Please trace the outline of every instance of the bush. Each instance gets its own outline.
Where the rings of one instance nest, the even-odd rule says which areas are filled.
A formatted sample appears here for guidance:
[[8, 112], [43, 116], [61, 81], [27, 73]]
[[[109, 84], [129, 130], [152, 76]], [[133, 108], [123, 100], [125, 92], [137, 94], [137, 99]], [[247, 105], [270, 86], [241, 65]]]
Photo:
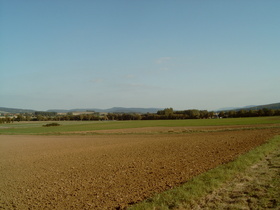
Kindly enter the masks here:
[[56, 123], [52, 123], [48, 124], [42, 126], [44, 127], [48, 127], [55, 126], [60, 126], [60, 124]]

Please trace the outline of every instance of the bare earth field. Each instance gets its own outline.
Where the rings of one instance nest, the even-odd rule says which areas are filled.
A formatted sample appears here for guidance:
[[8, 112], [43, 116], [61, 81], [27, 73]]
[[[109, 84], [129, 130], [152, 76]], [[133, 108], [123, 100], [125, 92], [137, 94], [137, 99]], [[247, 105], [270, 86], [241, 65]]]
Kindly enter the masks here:
[[157, 130], [153, 127], [151, 133], [139, 131], [143, 134], [137, 134], [138, 130], [126, 130], [116, 134], [112, 131], [105, 131], [99, 135], [63, 135], [59, 136], [13, 135], [0, 135], [0, 209], [109, 209], [124, 208], [130, 204], [140, 201], [151, 196], [155, 193], [164, 191], [187, 181], [192, 177], [219, 165], [230, 161], [239, 155], [259, 145], [280, 132], [279, 128], [231, 130], [231, 127], [222, 126], [211, 130], [217, 132], [185, 132], [177, 133], [167, 128]]
[[258, 129], [269, 128], [279, 128], [279, 124], [271, 124], [267, 125], [263, 124], [258, 124], [260, 125], [241, 125], [219, 126], [206, 126], [176, 127], [152, 127], [136, 128], [114, 129], [110, 130], [106, 130], [84, 131], [79, 131], [61, 132], [64, 134], [154, 134], [175, 133], [183, 133], [204, 132], [212, 132], [223, 131], [244, 130]]

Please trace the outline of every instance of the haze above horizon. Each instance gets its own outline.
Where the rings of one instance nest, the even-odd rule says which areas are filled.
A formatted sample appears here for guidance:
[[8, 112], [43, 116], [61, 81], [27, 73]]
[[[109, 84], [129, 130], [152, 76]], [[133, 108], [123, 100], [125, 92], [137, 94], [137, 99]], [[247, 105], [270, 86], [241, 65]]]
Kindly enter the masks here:
[[280, 78], [280, 1], [245, 0], [227, 1], [215, 0], [211, 1], [177, 0], [130, 1], [126, 0], [88, 1], [63, 0], [37, 1], [33, 0], [25, 1], [16, 0], [6, 1], [0, 0], [0, 107], [9, 107], [39, 110], [95, 107], [102, 109], [113, 107], [141, 107], [145, 108], [156, 107], [163, 108], [172, 107], [178, 110], [185, 110], [190, 108], [213, 110], [223, 107], [240, 107], [252, 104], [259, 105], [279, 102]]

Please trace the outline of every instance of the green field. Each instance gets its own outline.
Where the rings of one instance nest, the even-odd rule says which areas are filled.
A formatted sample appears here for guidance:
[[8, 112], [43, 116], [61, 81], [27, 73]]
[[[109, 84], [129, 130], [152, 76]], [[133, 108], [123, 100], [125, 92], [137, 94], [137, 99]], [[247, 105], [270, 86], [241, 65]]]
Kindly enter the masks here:
[[235, 125], [248, 125], [271, 124], [280, 124], [280, 117], [278, 116], [276, 117], [260, 117], [248, 118], [214, 119], [206, 119], [184, 120], [168, 120], [130, 121], [62, 121], [58, 122], [62, 126], [50, 127], [44, 127], [42, 126], [52, 122], [16, 122], [8, 124], [0, 124], [0, 134], [38, 134], [42, 135], [57, 134], [61, 134], [64, 132], [89, 131], [106, 130], [117, 129], [132, 128], [155, 127], [172, 127], [207, 126], [212, 126]]

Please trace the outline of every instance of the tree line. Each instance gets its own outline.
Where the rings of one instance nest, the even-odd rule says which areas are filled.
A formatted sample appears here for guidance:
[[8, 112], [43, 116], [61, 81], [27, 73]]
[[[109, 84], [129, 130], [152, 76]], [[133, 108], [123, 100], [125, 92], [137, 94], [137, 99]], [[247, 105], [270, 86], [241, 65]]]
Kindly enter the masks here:
[[264, 109], [254, 110], [246, 110], [242, 109], [240, 110], [220, 111], [219, 113], [219, 117], [226, 118], [231, 118], [248, 117], [254, 117], [271, 116], [280, 116], [280, 109], [274, 109], [262, 108]]
[[173, 108], [165, 108], [167, 109], [160, 110], [156, 113], [148, 113], [144, 114], [134, 113], [110, 113], [101, 116], [97, 113], [93, 114], [85, 114], [75, 115], [68, 113], [65, 115], [59, 115], [54, 112], [36, 112], [33, 114], [29, 113], [21, 114], [16, 115], [16, 117], [10, 117], [7, 115], [1, 118], [0, 119], [0, 123], [11, 123], [15, 121], [78, 121], [89, 121], [112, 120], [116, 120], [120, 121], [125, 120], [168, 120], [191, 119], [202, 119], [225, 118], [230, 118], [251, 117], [274, 116], [280, 116], [280, 109], [276, 109], [278, 110], [264, 108], [259, 110], [235, 110], [215, 112], [211, 111], [194, 109], [179, 111], [174, 111]]

